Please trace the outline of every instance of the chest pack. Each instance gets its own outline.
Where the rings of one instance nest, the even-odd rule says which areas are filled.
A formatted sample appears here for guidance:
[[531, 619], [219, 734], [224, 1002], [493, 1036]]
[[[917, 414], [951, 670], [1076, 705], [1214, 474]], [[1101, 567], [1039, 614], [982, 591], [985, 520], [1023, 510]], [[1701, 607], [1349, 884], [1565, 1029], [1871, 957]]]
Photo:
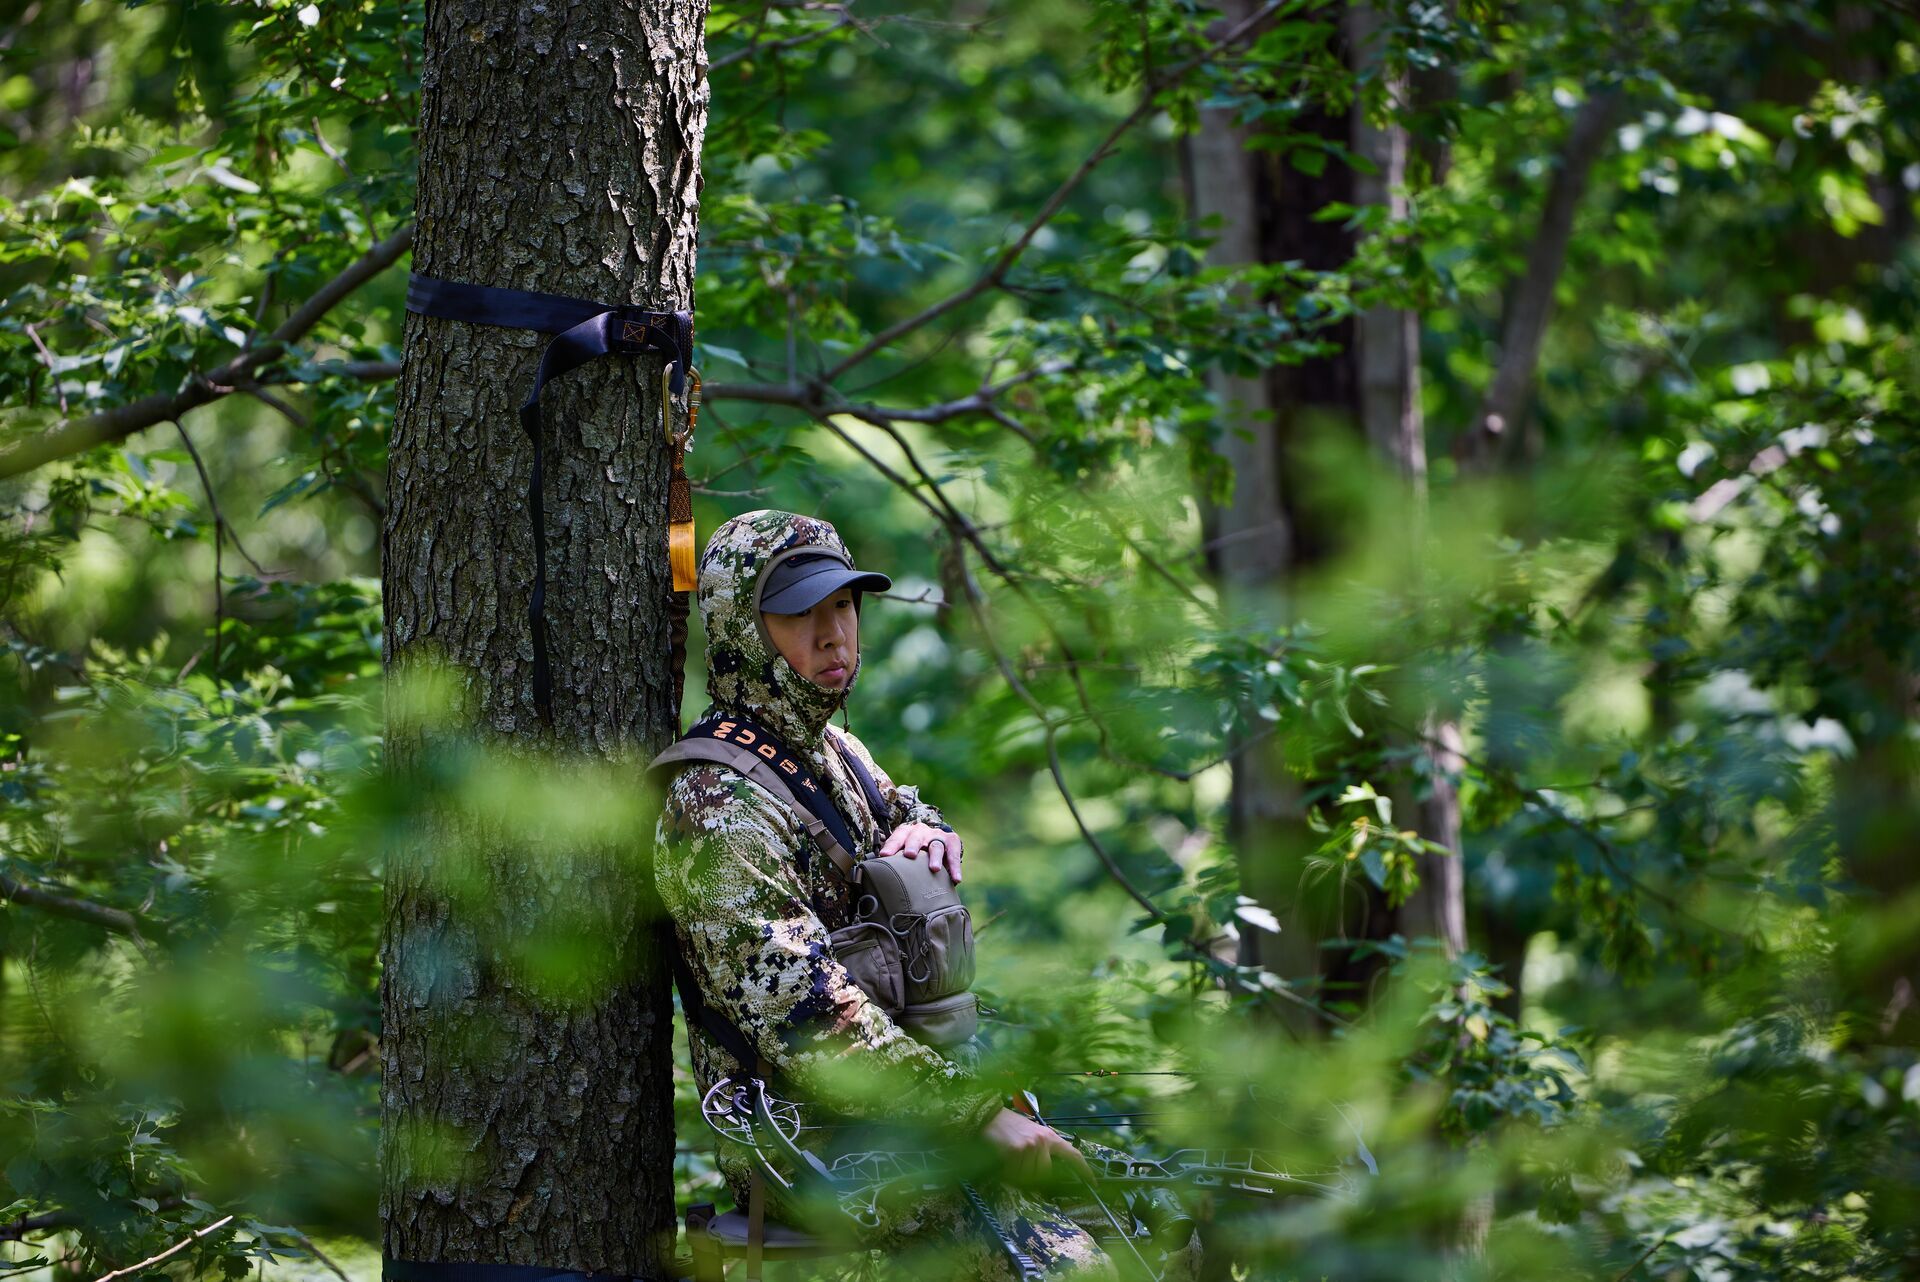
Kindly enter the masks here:
[[[948, 1046], [972, 1038], [978, 1027], [978, 1001], [970, 989], [975, 973], [972, 921], [947, 873], [931, 871], [928, 859], [895, 855], [856, 859], [854, 830], [810, 767], [761, 725], [738, 716], [702, 720], [649, 765], [649, 773], [690, 762], [710, 762], [729, 767], [790, 804], [809, 837], [852, 890], [856, 920], [829, 933], [830, 951], [864, 993], [914, 1038], [934, 1046]], [[877, 824], [884, 826], [887, 807], [868, 769], [840, 738], [829, 733], [828, 740], [859, 787]], [[742, 1057], [731, 1042], [745, 1038], [722, 1036], [696, 997], [689, 1005], [689, 981], [681, 975], [682, 1002], [691, 1017], [705, 1024], [737, 1059]]]

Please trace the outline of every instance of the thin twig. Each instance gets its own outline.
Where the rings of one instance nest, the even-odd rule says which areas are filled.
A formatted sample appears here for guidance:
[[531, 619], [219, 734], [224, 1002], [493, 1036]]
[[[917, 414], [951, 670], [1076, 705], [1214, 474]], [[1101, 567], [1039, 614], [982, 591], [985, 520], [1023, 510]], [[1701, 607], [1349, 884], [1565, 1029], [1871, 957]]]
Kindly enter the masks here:
[[[348, 165], [344, 156], [331, 145], [324, 135], [318, 116], [311, 119], [313, 135], [320, 149], [340, 170], [349, 182], [357, 184], [358, 180]], [[364, 187], [355, 192], [368, 231], [377, 236], [377, 227]]]
[[[1097, 733], [1101, 754], [1121, 765], [1141, 769], [1186, 782], [1193, 774], [1124, 757], [1114, 751], [1105, 722], [1098, 713], [1083, 678], [1083, 665], [1071, 644], [1018, 576], [989, 548], [977, 526], [948, 499], [941, 484], [919, 460], [910, 443], [884, 415], [867, 407], [841, 407], [841, 411], [882, 431], [893, 441], [918, 478], [918, 486], [886, 467], [834, 423], [830, 412], [816, 410], [816, 415], [885, 476], [914, 496], [953, 536], [970, 546], [983, 562], [1031, 611], [1060, 653], [1082, 711]], [[1042, 715], [1043, 725], [1050, 721]]]
[[1074, 363], [1064, 360], [1046, 361], [997, 383], [984, 385], [971, 394], [923, 407], [884, 406], [849, 401], [826, 393], [819, 385], [807, 386], [791, 380], [785, 383], [712, 383], [703, 388], [703, 402], [730, 401], [780, 405], [814, 415], [822, 412], [850, 414], [871, 422], [881, 420], [935, 425], [973, 415], [983, 416], [1006, 426], [1030, 444], [1038, 443], [1032, 431], [1015, 422], [994, 404], [998, 397], [1015, 387], [1070, 371]]
[[0, 1241], [23, 1241], [28, 1234], [59, 1230], [79, 1225], [83, 1221], [75, 1212], [61, 1210], [31, 1216], [23, 1215], [0, 1227]]
[[94, 1282], [110, 1282], [114, 1279], [143, 1270], [172, 1256], [198, 1240], [216, 1231], [232, 1221], [236, 1217], [230, 1214], [196, 1232], [160, 1253], [136, 1264], [104, 1274]]
[[920, 488], [883, 462], [836, 422], [831, 414], [820, 412], [814, 416], [825, 428], [837, 437], [884, 477], [921, 505], [941, 526], [947, 524], [941, 509], [920, 492]]
[[202, 458], [183, 425], [175, 419], [174, 425], [189, 454], [201, 481], [215, 524], [216, 560], [216, 575], [218, 575], [219, 543], [222, 538], [228, 539], [261, 578], [273, 577], [246, 549], [226, 519], [221, 509], [207, 469]]
[[238, 385], [238, 390], [247, 393], [278, 412], [303, 431], [311, 431], [310, 420], [284, 400], [267, 391], [262, 385], [256, 382], [249, 382]]
[[1103, 507], [1098, 507], [1102, 517], [1127, 545], [1148, 567], [1175, 589], [1178, 594], [1198, 608], [1211, 620], [1218, 622], [1221, 618], [1218, 607], [1198, 596], [1188, 584], [1175, 574], [1148, 550]]
[[752, 44], [723, 56], [711, 62], [708, 68], [709, 75], [724, 68], [760, 55], [776, 53], [800, 46], [856, 24], [850, 14], [841, 7], [839, 19], [835, 22], [782, 40]]
[[1052, 777], [1082, 837], [1113, 879], [1158, 922], [1165, 922], [1166, 914], [1125, 875], [1111, 855], [1086, 824], [1064, 774], [1057, 747], [1058, 727], [1055, 720], [1014, 671], [1009, 660], [995, 638], [986, 616], [982, 595], [962, 557], [960, 577], [969, 608], [995, 662], [1009, 686], [1041, 723]]
[[50, 377], [59, 402], [61, 413], [64, 417], [69, 411], [64, 392], [59, 383], [59, 378], [54, 362], [54, 357], [41, 339], [33, 323], [26, 323], [24, 329], [47, 364]]
[[[74, 1211], [62, 1209], [33, 1215], [24, 1215], [0, 1227], [0, 1241], [22, 1241], [30, 1234], [67, 1229], [80, 1226], [86, 1222], [82, 1216]], [[184, 1204], [185, 1198], [179, 1195], [170, 1195], [156, 1200], [156, 1210], [174, 1209]]]
[[1664, 1245], [1667, 1237], [1663, 1235], [1651, 1244], [1624, 1270], [1614, 1278], [1612, 1282], [1624, 1282], [1646, 1262], [1660, 1246]]
[[349, 1275], [317, 1246], [308, 1235], [297, 1230], [289, 1230], [289, 1236], [317, 1259], [321, 1263], [344, 1282], [353, 1282]]
[[1112, 152], [1125, 135], [1151, 114], [1160, 92], [1258, 29], [1284, 7], [1288, 0], [1271, 0], [1196, 54], [1173, 67], [1165, 75], [1146, 84], [1138, 105], [1112, 128], [1102, 140], [1058, 186], [1012, 244], [1002, 251], [974, 281], [917, 313], [881, 331], [818, 378], [821, 384], [829, 384], [900, 338], [919, 329], [1001, 283], [1043, 229], [1050, 222], [1075, 190]]
[[1045, 743], [1050, 769], [1059, 792], [1084, 840], [1112, 877], [1157, 923], [1164, 923], [1168, 917], [1145, 893], [1139, 890], [1120, 868], [1113, 857], [1089, 829], [1065, 780], [1056, 743], [1058, 726], [1049, 722], [1045, 728]]
[[270, 270], [264, 277], [259, 299], [257, 301], [251, 329], [243, 343], [243, 349], [250, 349], [264, 327], [266, 315], [272, 304], [276, 290], [277, 277]]
[[[384, 523], [386, 507], [358, 469], [352, 466], [350, 460], [342, 460], [337, 472], [331, 464], [335, 451], [330, 448], [321, 453], [319, 461], [330, 486], [346, 490], [364, 505], [377, 524]], [[279, 412], [303, 432], [312, 433], [310, 420], [284, 400], [268, 392], [258, 382], [242, 385], [239, 389]], [[393, 376], [398, 377], [399, 362], [392, 362]]]
[[772, 493], [771, 488], [756, 488], [740, 490], [730, 490], [716, 489], [692, 482], [689, 487], [692, 493], [708, 497], [723, 498], [764, 498]]

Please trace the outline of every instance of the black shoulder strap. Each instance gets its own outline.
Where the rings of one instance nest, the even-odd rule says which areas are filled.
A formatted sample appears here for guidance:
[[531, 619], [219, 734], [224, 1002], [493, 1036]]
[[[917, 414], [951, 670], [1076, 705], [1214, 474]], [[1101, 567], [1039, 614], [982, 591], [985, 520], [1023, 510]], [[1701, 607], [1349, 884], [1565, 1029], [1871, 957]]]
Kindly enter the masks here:
[[855, 876], [855, 861], [851, 852], [858, 846], [846, 821], [828, 791], [802, 759], [788, 751], [772, 733], [750, 719], [733, 714], [712, 716], [695, 725], [677, 742], [650, 762], [649, 772], [684, 762], [705, 761], [729, 766], [776, 795], [791, 799], [809, 835], [822, 847], [844, 878], [851, 882]]
[[866, 800], [874, 822], [884, 835], [888, 827], [889, 811], [876, 782], [857, 754], [848, 744], [843, 736], [833, 735], [829, 732], [830, 737], [842, 760], [860, 788]]

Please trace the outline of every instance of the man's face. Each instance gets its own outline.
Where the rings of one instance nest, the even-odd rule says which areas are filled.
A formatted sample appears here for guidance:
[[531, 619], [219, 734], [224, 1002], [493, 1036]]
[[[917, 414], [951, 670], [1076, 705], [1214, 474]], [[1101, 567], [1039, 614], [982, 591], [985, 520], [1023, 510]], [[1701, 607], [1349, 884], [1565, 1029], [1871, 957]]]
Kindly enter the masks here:
[[779, 653], [798, 673], [826, 689], [844, 689], [850, 680], [859, 653], [858, 616], [851, 589], [843, 589], [829, 595], [806, 612], [795, 614], [761, 613], [768, 633]]

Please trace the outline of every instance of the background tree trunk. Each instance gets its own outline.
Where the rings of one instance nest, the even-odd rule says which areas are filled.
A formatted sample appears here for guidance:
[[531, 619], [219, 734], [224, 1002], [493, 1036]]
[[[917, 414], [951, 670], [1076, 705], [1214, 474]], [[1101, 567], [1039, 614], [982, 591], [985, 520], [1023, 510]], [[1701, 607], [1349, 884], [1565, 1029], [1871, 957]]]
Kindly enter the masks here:
[[[1426, 556], [1428, 466], [1420, 375], [1420, 318], [1416, 311], [1382, 304], [1356, 317], [1354, 345], [1362, 429], [1372, 451], [1396, 471], [1409, 491], [1409, 553], [1417, 563]], [[1419, 722], [1427, 747], [1428, 781], [1415, 800], [1411, 820], [1416, 830], [1452, 853], [1422, 861], [1419, 886], [1399, 914], [1402, 927], [1410, 936], [1436, 938], [1452, 958], [1468, 951], [1460, 808], [1456, 780], [1460, 767], [1461, 734], [1457, 724], [1422, 713]], [[1352, 111], [1352, 150], [1372, 163], [1375, 172], [1354, 171], [1354, 204], [1383, 206], [1395, 221], [1408, 217], [1408, 131], [1398, 120], [1370, 121], [1364, 103], [1357, 101]], [[1382, 14], [1373, 4], [1353, 4], [1344, 17], [1352, 67], [1361, 76], [1385, 76], [1387, 95], [1400, 108], [1405, 108], [1410, 88], [1405, 77], [1385, 70], [1381, 40]]]
[[[560, 378], [545, 394], [547, 567], [554, 720], [550, 731], [535, 716], [526, 607], [533, 574], [525, 492], [531, 453], [516, 420], [545, 336], [410, 315], [390, 453], [384, 572], [391, 769], [426, 821], [389, 856], [383, 962], [383, 1216], [385, 1253], [411, 1261], [479, 1260], [663, 1277], [672, 1239], [671, 1010], [645, 866], [629, 856], [651, 838], [637, 831], [631, 849], [552, 849], [484, 822], [458, 804], [459, 786], [427, 800], [440, 735], [410, 712], [404, 678], [436, 666], [456, 685], [454, 732], [534, 763], [547, 752], [626, 761], [666, 744], [678, 728], [666, 644], [665, 477], [658, 358], [606, 358]], [[416, 269], [429, 276], [673, 310], [692, 306], [701, 142], [706, 121], [705, 0], [579, 0], [548, 6], [443, 0], [429, 6], [423, 67]]]
[[[1233, 611], [1281, 623], [1289, 578], [1339, 551], [1328, 518], [1315, 511], [1294, 460], [1315, 431], [1357, 432], [1405, 483], [1414, 501], [1408, 539], [1417, 550], [1424, 540], [1427, 455], [1420, 395], [1419, 317], [1410, 310], [1381, 305], [1330, 334], [1341, 350], [1325, 358], [1270, 370], [1260, 379], [1215, 374], [1214, 389], [1229, 420], [1221, 448], [1236, 473], [1231, 502], [1209, 514], [1210, 560]], [[1395, 912], [1368, 886], [1346, 896], [1344, 906], [1306, 884], [1300, 873], [1312, 840], [1302, 815], [1301, 785], [1284, 770], [1284, 746], [1274, 740], [1236, 756], [1228, 822], [1246, 891], [1274, 911], [1286, 927], [1278, 937], [1246, 932], [1240, 958], [1295, 980], [1323, 977], [1334, 995], [1363, 1001], [1382, 963], [1318, 947], [1331, 934], [1378, 939], [1397, 932], [1437, 938], [1452, 956], [1468, 948], [1458, 795], [1458, 727], [1414, 712], [1435, 749], [1430, 755], [1432, 784], [1415, 800], [1411, 789], [1401, 790], [1402, 820], [1455, 853], [1423, 864], [1421, 886], [1411, 901]], [[1354, 234], [1339, 222], [1316, 217], [1331, 202], [1384, 205], [1396, 217], [1405, 215], [1409, 138], [1403, 124], [1372, 121], [1358, 102], [1348, 114], [1323, 113], [1297, 121], [1373, 162], [1371, 175], [1334, 163], [1311, 175], [1268, 152], [1251, 150], [1229, 111], [1203, 111], [1200, 130], [1187, 143], [1190, 207], [1196, 220], [1219, 219], [1211, 263], [1300, 261], [1310, 268], [1339, 269], [1354, 254]], [[1344, 13], [1341, 42], [1356, 71], [1381, 75], [1380, 13], [1359, 3]], [[1401, 79], [1388, 88], [1403, 103], [1409, 87]]]
[[[1295, 553], [1283, 488], [1278, 408], [1266, 370], [1246, 375], [1213, 370], [1209, 379], [1223, 417], [1219, 450], [1233, 470], [1233, 493], [1225, 505], [1207, 505], [1208, 562], [1221, 584], [1225, 604], [1231, 613], [1272, 626], [1283, 621], [1282, 591]], [[1236, 744], [1227, 833], [1238, 854], [1242, 888], [1283, 920], [1280, 935], [1243, 928], [1238, 960], [1292, 978], [1313, 977], [1317, 934], [1299, 908], [1295, 892], [1307, 835], [1298, 784], [1285, 770], [1283, 743], [1271, 736], [1257, 744]], [[1265, 180], [1231, 108], [1202, 107], [1200, 128], [1186, 140], [1184, 153], [1190, 214], [1214, 240], [1207, 259], [1216, 266], [1242, 265], [1261, 262], [1260, 232]], [[1254, 7], [1242, 0], [1226, 5], [1222, 28], [1243, 20]]]

